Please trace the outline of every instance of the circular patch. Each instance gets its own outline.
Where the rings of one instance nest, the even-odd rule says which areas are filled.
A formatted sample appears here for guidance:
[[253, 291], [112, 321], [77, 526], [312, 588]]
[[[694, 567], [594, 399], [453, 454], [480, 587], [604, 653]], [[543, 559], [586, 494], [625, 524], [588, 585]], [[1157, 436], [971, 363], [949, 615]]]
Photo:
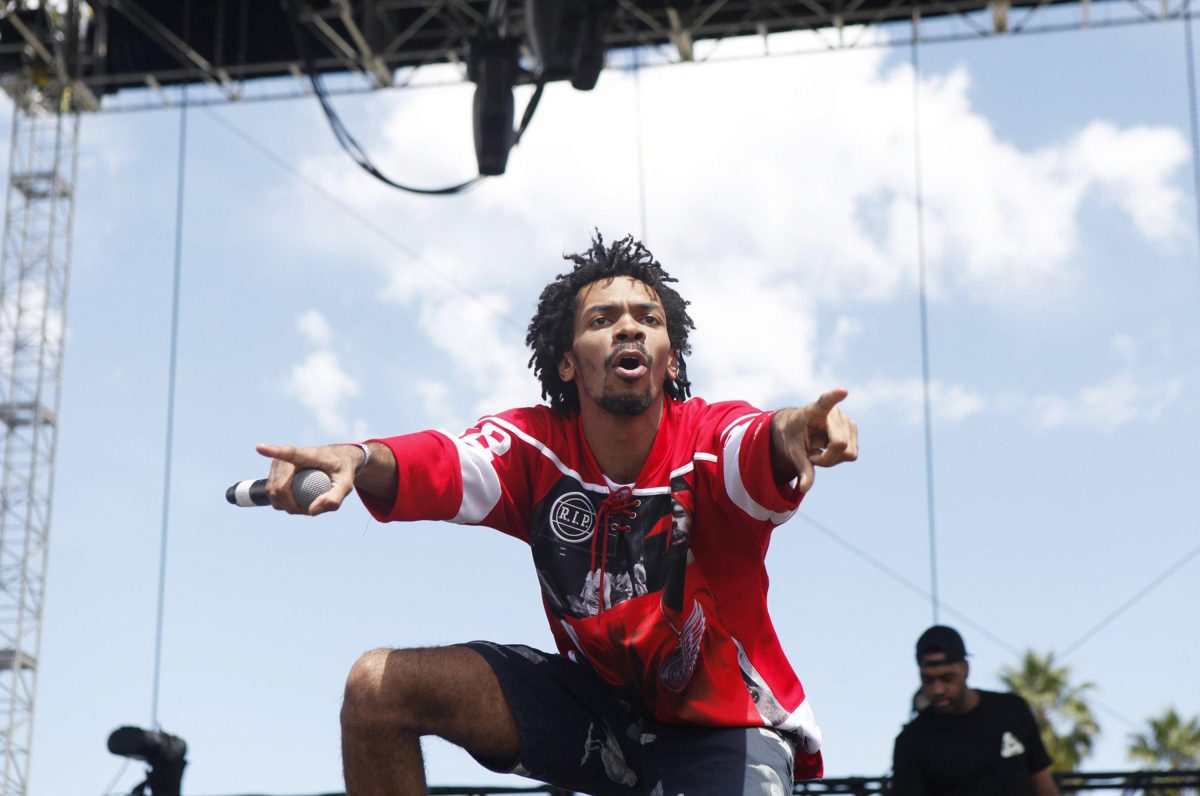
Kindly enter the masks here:
[[549, 521], [553, 533], [561, 540], [570, 543], [576, 543], [586, 541], [591, 537], [594, 530], [596, 515], [590, 500], [582, 492], [571, 492], [563, 495], [556, 499], [551, 508]]

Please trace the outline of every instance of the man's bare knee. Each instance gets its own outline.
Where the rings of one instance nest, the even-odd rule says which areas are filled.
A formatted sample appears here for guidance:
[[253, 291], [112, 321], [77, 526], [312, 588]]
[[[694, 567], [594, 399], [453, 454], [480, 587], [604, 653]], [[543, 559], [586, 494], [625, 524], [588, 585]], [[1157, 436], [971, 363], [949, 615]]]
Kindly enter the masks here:
[[400, 734], [437, 735], [490, 757], [514, 756], [519, 748], [519, 733], [510, 708], [488, 664], [475, 652], [462, 646], [426, 649], [376, 650], [363, 654], [348, 675], [342, 713], [343, 732], [348, 735], [366, 734], [377, 736]]
[[421, 693], [421, 686], [405, 660], [412, 651], [402, 650], [377, 649], [363, 654], [353, 665], [347, 678], [341, 717], [344, 729], [375, 729], [383, 725], [394, 731], [422, 733], [422, 729], [413, 721], [418, 712], [413, 697]]

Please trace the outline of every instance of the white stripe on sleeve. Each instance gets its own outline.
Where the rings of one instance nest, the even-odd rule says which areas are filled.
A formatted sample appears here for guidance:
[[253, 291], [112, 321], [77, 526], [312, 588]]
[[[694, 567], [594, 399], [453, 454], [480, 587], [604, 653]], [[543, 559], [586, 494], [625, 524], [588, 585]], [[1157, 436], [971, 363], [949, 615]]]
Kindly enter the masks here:
[[489, 449], [470, 444], [457, 437], [446, 434], [454, 443], [458, 451], [463, 485], [462, 499], [457, 515], [450, 521], [461, 524], [479, 524], [496, 507], [501, 495], [501, 484], [492, 462], [494, 456]]
[[739, 454], [747, 431], [754, 417], [752, 416], [737, 424], [726, 431], [722, 454], [723, 460], [723, 473], [726, 491], [733, 503], [743, 510], [754, 519], [760, 521], [769, 521], [775, 525], [780, 525], [792, 517], [796, 510], [776, 513], [771, 511], [754, 500], [747, 490], [742, 478], [739, 463]]

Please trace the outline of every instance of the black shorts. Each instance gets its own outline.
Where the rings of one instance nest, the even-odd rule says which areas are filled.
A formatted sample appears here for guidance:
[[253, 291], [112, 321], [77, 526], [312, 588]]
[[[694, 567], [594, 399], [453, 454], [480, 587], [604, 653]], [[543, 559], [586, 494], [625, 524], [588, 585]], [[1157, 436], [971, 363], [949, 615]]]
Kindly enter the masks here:
[[478, 761], [492, 770], [523, 775], [568, 790], [600, 796], [611, 794], [655, 796], [735, 796], [742, 794], [781, 796], [791, 793], [795, 738], [768, 728], [718, 728], [670, 725], [655, 721], [597, 676], [590, 666], [521, 645], [502, 645], [478, 641], [463, 645], [480, 654], [493, 669], [515, 715], [522, 737], [521, 752], [517, 762], [506, 770]]

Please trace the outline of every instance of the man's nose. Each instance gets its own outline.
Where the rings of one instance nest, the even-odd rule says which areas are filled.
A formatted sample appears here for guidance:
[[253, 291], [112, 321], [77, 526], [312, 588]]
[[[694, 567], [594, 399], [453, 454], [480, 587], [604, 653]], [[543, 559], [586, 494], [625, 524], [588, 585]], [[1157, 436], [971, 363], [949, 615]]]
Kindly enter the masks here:
[[614, 335], [616, 340], [622, 342], [643, 340], [645, 336], [644, 330], [638, 325], [630, 315], [623, 315], [614, 326]]

